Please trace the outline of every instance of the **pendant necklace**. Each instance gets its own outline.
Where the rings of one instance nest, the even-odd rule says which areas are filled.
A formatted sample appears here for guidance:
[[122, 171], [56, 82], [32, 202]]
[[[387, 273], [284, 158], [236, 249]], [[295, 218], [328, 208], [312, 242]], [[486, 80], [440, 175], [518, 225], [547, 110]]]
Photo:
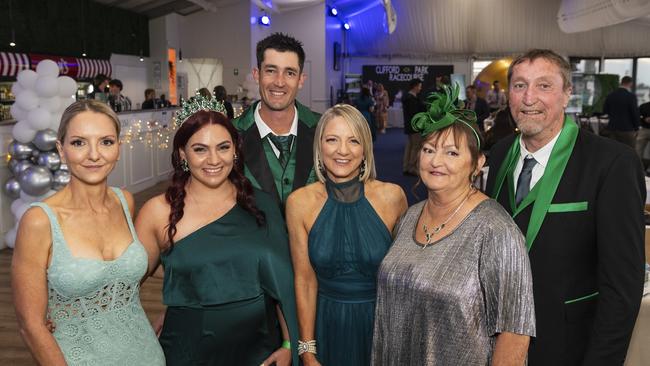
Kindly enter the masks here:
[[424, 249], [430, 245], [435, 234], [441, 231], [452, 218], [456, 215], [466, 202], [474, 191], [472, 188], [464, 199], [448, 218], [440, 225], [431, 229], [431, 232], [425, 223], [423, 225], [423, 229], [425, 236], [425, 241], [426, 239], [425, 245], [421, 248]]

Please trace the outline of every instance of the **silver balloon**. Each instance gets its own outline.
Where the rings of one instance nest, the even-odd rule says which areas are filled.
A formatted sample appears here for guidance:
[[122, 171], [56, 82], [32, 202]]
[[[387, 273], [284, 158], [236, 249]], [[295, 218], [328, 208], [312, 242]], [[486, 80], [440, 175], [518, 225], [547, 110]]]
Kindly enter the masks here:
[[42, 130], [37, 132], [33, 140], [34, 145], [41, 151], [48, 151], [52, 150], [56, 147], [57, 133], [53, 130], [48, 129]]
[[59, 169], [62, 170], [67, 170], [65, 171], [69, 170], [67, 164], [62, 162]]
[[17, 160], [12, 157], [10, 157], [7, 163], [8, 166], [10, 170], [11, 171], [13, 172], [15, 167], [18, 163], [18, 160]]
[[48, 192], [53, 182], [53, 176], [48, 168], [41, 166], [34, 166], [28, 168], [20, 174], [18, 180], [20, 184], [22, 191], [31, 196], [39, 196]]
[[34, 164], [29, 160], [21, 160], [16, 163], [12, 170], [13, 173], [15, 177], [17, 177], [25, 170], [30, 167], [34, 166]]
[[20, 192], [21, 188], [19, 183], [15, 178], [11, 178], [5, 183], [4, 188], [4, 190], [8, 197], [15, 199], [20, 197]]
[[65, 170], [59, 170], [55, 172], [54, 171], [54, 175], [52, 189], [57, 190], [57, 191], [62, 189], [63, 188], [69, 183], [70, 179], [70, 175], [69, 171]]
[[34, 149], [34, 151], [32, 153], [32, 158], [38, 158], [38, 157], [41, 153], [42, 152], [38, 149]]
[[37, 163], [41, 166], [44, 166], [53, 171], [58, 170], [61, 164], [61, 159], [57, 152], [51, 151], [49, 152], [42, 152], [38, 157]]
[[16, 160], [23, 160], [31, 157], [34, 149], [34, 146], [31, 144], [25, 144], [14, 140], [9, 144], [8, 149], [9, 154]]

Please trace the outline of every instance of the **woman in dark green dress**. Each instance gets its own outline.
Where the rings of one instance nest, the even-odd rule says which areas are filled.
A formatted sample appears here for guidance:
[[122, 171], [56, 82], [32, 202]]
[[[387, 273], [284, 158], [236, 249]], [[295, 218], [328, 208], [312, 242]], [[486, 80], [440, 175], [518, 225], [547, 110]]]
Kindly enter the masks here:
[[[198, 112], [190, 114], [193, 107], [183, 108], [177, 117], [180, 124], [175, 136], [172, 158], [174, 174], [167, 192], [148, 201], [142, 209], [137, 221], [138, 234], [150, 251], [159, 251], [164, 270], [163, 301], [167, 308], [160, 340], [168, 365], [248, 365], [257, 366], [261, 364], [298, 365], [297, 352], [290, 346], [297, 343], [297, 326], [292, 269], [284, 221], [277, 205], [267, 194], [253, 189], [243, 172], [243, 160], [236, 131], [223, 113], [208, 110], [201, 104]], [[197, 98], [193, 103], [211, 103], [209, 109], [221, 109], [222, 104]], [[159, 262], [153, 261], [149, 267], [154, 270]]]
[[296, 273], [295, 282], [301, 340], [298, 349], [305, 366], [319, 365], [330, 366], [364, 366], [370, 363], [376, 288], [376, 275], [378, 267], [392, 241], [391, 230], [407, 206], [405, 195], [398, 185], [377, 181], [375, 170], [370, 129], [364, 117], [353, 106], [341, 104], [331, 108], [323, 114], [316, 129], [314, 155], [319, 181], [296, 191], [289, 196], [286, 209], [293, 262]]

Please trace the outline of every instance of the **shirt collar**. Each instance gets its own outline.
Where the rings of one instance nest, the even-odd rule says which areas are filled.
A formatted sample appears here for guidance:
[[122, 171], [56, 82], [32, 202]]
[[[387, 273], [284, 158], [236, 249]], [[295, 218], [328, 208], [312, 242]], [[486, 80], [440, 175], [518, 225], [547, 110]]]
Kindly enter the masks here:
[[[260, 110], [262, 102], [257, 104], [254, 114], [254, 118], [261, 138], [263, 138], [270, 134], [276, 135], [272, 130], [262, 119], [260, 114]], [[292, 135], [297, 136], [298, 120], [298, 111], [294, 104], [294, 116], [291, 127], [289, 133], [283, 135], [285, 136]]]
[[548, 163], [551, 154], [554, 146], [556, 142], [559, 137], [561, 130], [556, 135], [556, 136], [540, 149], [533, 153], [529, 152], [526, 148], [524, 142], [521, 137], [519, 141], [520, 145], [520, 160], [524, 159], [529, 155], [533, 157], [541, 167], [545, 168]]

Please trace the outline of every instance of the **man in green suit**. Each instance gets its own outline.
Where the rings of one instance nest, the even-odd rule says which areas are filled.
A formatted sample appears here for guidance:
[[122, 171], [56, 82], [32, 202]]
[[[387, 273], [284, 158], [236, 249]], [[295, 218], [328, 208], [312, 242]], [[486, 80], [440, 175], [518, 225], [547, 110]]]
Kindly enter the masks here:
[[240, 133], [245, 157], [245, 173], [254, 186], [272, 195], [282, 207], [292, 191], [316, 180], [313, 164], [313, 139], [316, 125], [321, 116], [295, 100], [298, 90], [302, 88], [306, 76], [303, 72], [305, 54], [301, 43], [292, 37], [281, 33], [275, 33], [258, 42], [256, 49], [257, 68], [253, 69], [253, 75], [259, 86], [261, 100], [253, 104], [239, 117], [232, 121]]

